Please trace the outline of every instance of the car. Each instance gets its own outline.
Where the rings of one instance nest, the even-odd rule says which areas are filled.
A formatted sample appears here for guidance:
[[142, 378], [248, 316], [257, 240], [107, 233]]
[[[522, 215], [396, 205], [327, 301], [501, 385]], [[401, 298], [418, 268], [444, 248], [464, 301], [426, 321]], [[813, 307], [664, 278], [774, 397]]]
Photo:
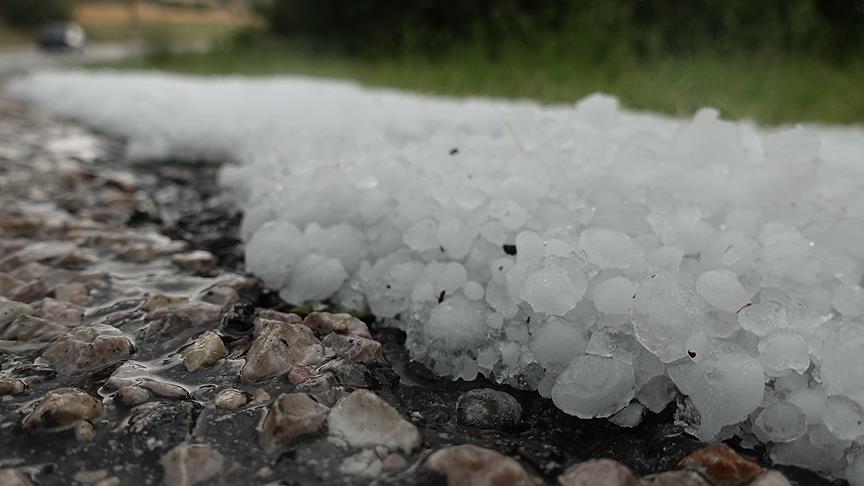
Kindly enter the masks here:
[[53, 22], [44, 25], [38, 30], [37, 37], [37, 42], [43, 50], [79, 50], [86, 44], [86, 33], [80, 25], [74, 22]]

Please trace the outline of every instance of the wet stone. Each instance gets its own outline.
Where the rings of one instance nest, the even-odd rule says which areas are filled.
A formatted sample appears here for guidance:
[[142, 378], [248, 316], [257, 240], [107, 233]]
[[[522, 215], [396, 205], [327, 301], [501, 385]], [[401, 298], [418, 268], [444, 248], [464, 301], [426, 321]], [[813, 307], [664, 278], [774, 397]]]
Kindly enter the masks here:
[[35, 309], [31, 306], [25, 303], [14, 301], [15, 300], [0, 299], [0, 328], [2, 328], [14, 321], [18, 317], [22, 315], [35, 313]]
[[758, 464], [741, 456], [732, 448], [722, 443], [717, 443], [696, 451], [679, 462], [682, 467], [699, 471], [719, 486], [729, 486], [745, 484], [764, 473], [764, 468]]
[[181, 356], [181, 360], [188, 371], [192, 372], [204, 367], [210, 366], [220, 359], [225, 357], [229, 354], [220, 336], [212, 331], [207, 331], [201, 335], [189, 346], [182, 351]]
[[142, 378], [139, 383], [140, 386], [159, 396], [164, 398], [185, 399], [191, 398], [190, 394], [186, 388], [176, 384], [150, 378]]
[[479, 428], [507, 430], [518, 427], [521, 421], [522, 409], [521, 405], [509, 394], [491, 389], [474, 389], [463, 393], [456, 402], [456, 417], [460, 424]]
[[36, 485], [27, 474], [20, 470], [9, 468], [0, 469], [0, 485], [7, 486], [34, 486]]
[[616, 461], [608, 459], [592, 459], [569, 466], [558, 479], [558, 483], [562, 486], [593, 486], [597, 485], [612, 486], [637, 486], [637, 480], [628, 467]]
[[771, 470], [766, 472], [755, 479], [749, 486], [792, 486], [792, 484], [781, 472]]
[[384, 362], [381, 343], [375, 340], [354, 336], [338, 334], [333, 333], [326, 336], [322, 339], [322, 343], [326, 346], [333, 348], [337, 355], [352, 362], [367, 364], [379, 364]]
[[322, 429], [327, 419], [329, 408], [318, 403], [308, 395], [304, 393], [283, 393], [272, 403], [264, 420], [259, 438], [261, 447], [266, 451], [271, 451], [281, 445], [290, 445], [301, 437], [313, 434]]
[[0, 396], [11, 395], [18, 395], [22, 393], [26, 390], [27, 387], [23, 380], [12, 378], [0, 378]]
[[150, 391], [138, 385], [132, 385], [130, 386], [124, 386], [117, 390], [116, 398], [123, 406], [131, 407], [139, 405], [148, 401], [151, 397]]
[[324, 373], [307, 378], [296, 385], [295, 390], [299, 392], [307, 393], [315, 398], [321, 403], [331, 406], [337, 401], [345, 395], [345, 388], [341, 386], [337, 378], [331, 373]]
[[62, 388], [47, 392], [35, 409], [25, 416], [22, 422], [23, 430], [48, 429], [60, 429], [75, 425], [77, 422], [93, 420], [103, 414], [103, 406], [100, 400], [79, 389], [73, 388]]
[[38, 313], [39, 317], [56, 323], [60, 323], [69, 326], [77, 325], [81, 323], [83, 315], [83, 308], [77, 305], [50, 298], [45, 298], [35, 303], [34, 306]]
[[56, 367], [59, 371], [68, 373], [78, 371], [95, 369], [128, 359], [134, 351], [134, 347], [130, 340], [115, 329], [106, 326], [99, 329], [89, 326], [74, 329], [54, 342], [43, 352], [42, 357]]
[[368, 327], [364, 322], [349, 314], [345, 313], [313, 312], [306, 316], [303, 322], [306, 326], [316, 331], [320, 335], [324, 335], [335, 332], [336, 333], [349, 334], [367, 339], [371, 339]]
[[164, 485], [169, 486], [191, 486], [208, 482], [222, 472], [226, 460], [219, 452], [204, 444], [192, 444], [184, 443], [173, 448], [159, 459], [164, 471]]
[[330, 374], [334, 376], [340, 385], [347, 387], [362, 388], [369, 387], [366, 378], [369, 370], [363, 365], [339, 358], [327, 362], [316, 369], [317, 374]]
[[393, 449], [401, 449], [407, 453], [420, 445], [420, 435], [416, 427], [405, 419], [388, 403], [373, 393], [367, 390], [357, 390], [339, 401], [332, 409], [328, 418], [329, 435], [341, 438], [354, 447], [366, 447], [380, 445]]
[[246, 363], [239, 374], [244, 381], [253, 381], [276, 377], [289, 372], [293, 366], [314, 364], [322, 360], [324, 356], [324, 350], [322, 345], [314, 335], [310, 329], [302, 325], [275, 321], [263, 321], [261, 332], [256, 338], [247, 354]]
[[62, 335], [68, 331], [68, 328], [28, 314], [20, 315], [5, 327], [0, 334], [0, 339], [8, 340], [29, 341], [33, 344], [37, 342], [47, 343], [57, 337]]
[[86, 305], [90, 300], [89, 289], [82, 283], [76, 282], [55, 286], [54, 295], [57, 300], [71, 303], [79, 305]]
[[229, 308], [224, 314], [220, 322], [219, 329], [222, 334], [233, 338], [238, 339], [248, 335], [252, 333], [254, 328], [255, 314], [255, 308], [251, 304], [243, 303], [236, 303]]
[[248, 402], [248, 398], [245, 393], [235, 389], [226, 389], [219, 392], [214, 399], [214, 404], [217, 408], [229, 410], [233, 410], [242, 407]]
[[172, 255], [171, 260], [179, 269], [195, 274], [206, 274], [214, 270], [217, 262], [216, 258], [212, 253], [205, 251], [197, 250], [194, 251]]
[[515, 460], [492, 450], [472, 445], [458, 445], [440, 449], [429, 456], [424, 463], [424, 467], [446, 476], [448, 486], [493, 486], [497, 485], [530, 486], [534, 484], [525, 469]]
[[682, 471], [672, 471], [646, 476], [640, 479], [638, 485], [641, 486], [713, 486], [697, 472], [684, 470]]

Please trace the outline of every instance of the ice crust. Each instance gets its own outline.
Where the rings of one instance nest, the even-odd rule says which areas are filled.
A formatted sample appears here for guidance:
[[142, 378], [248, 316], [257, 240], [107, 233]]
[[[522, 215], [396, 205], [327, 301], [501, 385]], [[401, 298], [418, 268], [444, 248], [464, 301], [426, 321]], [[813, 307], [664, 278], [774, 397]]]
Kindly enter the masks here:
[[350, 83], [297, 78], [195, 78], [139, 73], [58, 72], [34, 74], [10, 84], [11, 93], [51, 111], [130, 139], [129, 157], [218, 158], [235, 162], [222, 170], [221, 183], [245, 214], [242, 227], [247, 268], [291, 302], [324, 301], [349, 310], [367, 307], [381, 320], [405, 329], [410, 353], [437, 373], [471, 380], [479, 374], [550, 397], [559, 408], [578, 417], [604, 417], [632, 427], [644, 408], [657, 413], [674, 401], [678, 418], [688, 431], [707, 441], [739, 436], [745, 444], [766, 443], [775, 462], [798, 464], [864, 485], [864, 409], [864, 133], [858, 129], [803, 126], [769, 129], [721, 120], [715, 110], [703, 109], [689, 120], [623, 111], [614, 98], [595, 94], [572, 106], [542, 106], [526, 102], [445, 99], [363, 88]]

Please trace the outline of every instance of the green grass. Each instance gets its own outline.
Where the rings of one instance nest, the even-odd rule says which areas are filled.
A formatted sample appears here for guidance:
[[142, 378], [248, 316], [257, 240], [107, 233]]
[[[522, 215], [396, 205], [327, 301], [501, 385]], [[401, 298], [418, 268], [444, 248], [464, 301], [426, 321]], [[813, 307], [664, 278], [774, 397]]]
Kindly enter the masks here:
[[279, 44], [269, 47], [218, 49], [208, 53], [186, 54], [167, 57], [132, 59], [110, 66], [125, 69], [153, 69], [201, 75], [232, 74], [268, 75], [289, 73], [353, 79], [372, 86], [391, 87], [427, 93], [533, 99], [548, 103], [572, 102], [590, 93], [601, 91], [616, 95], [626, 107], [687, 116], [702, 106], [714, 106], [729, 118], [750, 118], [764, 124], [819, 122], [837, 124], [864, 123], [864, 64], [840, 68], [816, 61], [775, 58], [721, 58], [709, 56], [618, 65], [607, 63], [573, 61], [539, 53], [514, 53], [493, 62], [469, 52], [433, 60], [414, 58], [369, 60], [336, 55], [312, 55]]

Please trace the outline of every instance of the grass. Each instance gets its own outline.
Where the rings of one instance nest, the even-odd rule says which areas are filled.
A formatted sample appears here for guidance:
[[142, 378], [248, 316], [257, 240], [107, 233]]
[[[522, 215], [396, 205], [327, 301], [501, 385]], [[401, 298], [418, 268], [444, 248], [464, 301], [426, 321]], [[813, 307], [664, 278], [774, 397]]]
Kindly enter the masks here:
[[435, 60], [415, 58], [369, 60], [336, 55], [314, 55], [282, 45], [213, 50], [207, 53], [182, 54], [168, 57], [131, 59], [110, 66], [123, 69], [153, 69], [201, 75], [232, 74], [268, 75], [287, 73], [353, 79], [372, 86], [391, 87], [427, 93], [463, 96], [469, 95], [533, 99], [549, 103], [570, 102], [597, 91], [615, 94], [626, 107], [685, 116], [704, 106], [717, 107], [727, 118], [749, 118], [764, 124], [819, 122], [834, 124], [864, 123], [864, 63], [842, 68], [812, 60], [796, 60], [777, 58], [721, 58], [710, 56], [618, 65], [571, 61], [541, 54], [515, 53], [493, 62], [482, 57], [464, 53]]
[[12, 29], [0, 22], [0, 48], [9, 47], [14, 47], [31, 44], [33, 40], [32, 36], [22, 31]]

